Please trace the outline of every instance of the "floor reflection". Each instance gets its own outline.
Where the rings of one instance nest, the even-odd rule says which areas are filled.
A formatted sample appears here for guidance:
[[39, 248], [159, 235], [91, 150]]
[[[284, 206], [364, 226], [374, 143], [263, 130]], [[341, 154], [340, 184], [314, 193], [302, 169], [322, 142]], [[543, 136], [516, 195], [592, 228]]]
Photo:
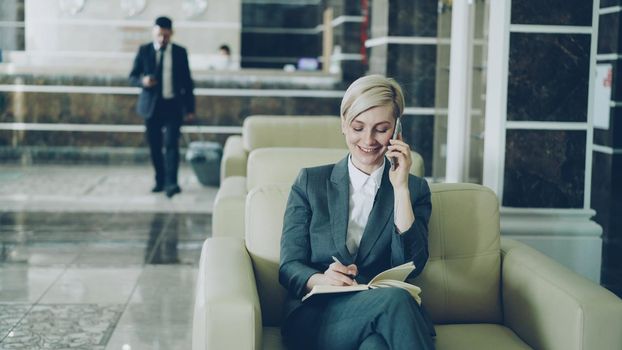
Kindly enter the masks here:
[[[133, 349], [151, 348], [155, 343], [172, 348], [189, 348], [196, 273], [203, 241], [210, 235], [211, 215], [188, 213], [91, 213], [2, 212], [0, 216], [0, 348], [45, 348], [52, 338], [55, 348], [78, 348], [101, 349], [117, 349], [127, 343]], [[99, 323], [84, 322], [85, 309]]]
[[178, 229], [179, 223], [178, 216], [167, 214], [154, 214], [151, 223], [151, 228], [149, 234], [149, 238], [145, 252], [145, 263], [152, 264], [172, 264], [179, 263], [178, 252]]

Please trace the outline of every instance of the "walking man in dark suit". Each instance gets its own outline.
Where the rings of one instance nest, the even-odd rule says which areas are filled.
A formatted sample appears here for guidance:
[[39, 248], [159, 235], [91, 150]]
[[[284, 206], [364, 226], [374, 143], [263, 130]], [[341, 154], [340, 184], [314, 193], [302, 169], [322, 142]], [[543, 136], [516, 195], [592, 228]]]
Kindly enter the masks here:
[[146, 131], [146, 137], [149, 145], [152, 163], [155, 170], [155, 185], [151, 192], [160, 192], [165, 191], [169, 198], [181, 192], [177, 179], [179, 160], [179, 145], [180, 129], [185, 116], [189, 121], [194, 117], [195, 103], [193, 91], [194, 87], [189, 67], [186, 49], [171, 42], [171, 38], [173, 34], [171, 18], [165, 17], [158, 17], [153, 28], [153, 42], [142, 45], [139, 49], [134, 61], [130, 76], [131, 83], [142, 88], [137, 105], [137, 113], [145, 119]]

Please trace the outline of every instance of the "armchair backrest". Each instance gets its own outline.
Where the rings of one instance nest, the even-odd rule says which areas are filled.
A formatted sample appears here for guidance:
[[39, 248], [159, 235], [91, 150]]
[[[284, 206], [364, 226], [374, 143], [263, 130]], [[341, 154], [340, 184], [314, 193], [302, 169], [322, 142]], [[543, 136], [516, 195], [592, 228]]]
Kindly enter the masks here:
[[473, 184], [432, 184], [432, 214], [429, 226], [429, 260], [421, 275], [411, 282], [421, 287], [423, 303], [436, 323], [502, 323], [500, 279], [501, 262], [500, 253], [499, 205], [495, 193], [486, 187]]
[[302, 168], [311, 167], [335, 163], [345, 157], [349, 153], [347, 148], [330, 149], [310, 148], [262, 148], [252, 151], [249, 155], [247, 166], [247, 190], [269, 183], [286, 183], [291, 186]]
[[[500, 292], [500, 247], [498, 202], [495, 194], [485, 187], [472, 184], [431, 184], [433, 209], [429, 229], [429, 239], [430, 259], [422, 274], [412, 282], [422, 287], [424, 304], [436, 323], [490, 322], [498, 323], [502, 322]], [[256, 187], [248, 193], [246, 205], [246, 246], [252, 260], [261, 304], [263, 321], [265, 326], [276, 326], [280, 324], [286, 291], [278, 282], [279, 251], [284, 212], [291, 184], [269, 184]]]
[[277, 116], [257, 115], [247, 117], [243, 123], [243, 129], [242, 133], [244, 149], [249, 152], [259, 148], [272, 147], [302, 147], [325, 148], [347, 148], [341, 130], [341, 119], [337, 116]]
[[[345, 157], [348, 153], [348, 148], [338, 148], [334, 149], [324, 148], [292, 148], [274, 147], [272, 148], [262, 148], [254, 150], [249, 154], [247, 165], [247, 190], [249, 191], [255, 187], [270, 183], [285, 183], [292, 184], [302, 168], [311, 167], [335, 163]], [[413, 162], [410, 171], [413, 175], [423, 176], [424, 167], [422, 157], [416, 152], [411, 152]]]
[[253, 188], [247, 195], [245, 212], [246, 218], [246, 234], [245, 238], [246, 246], [253, 264], [262, 313], [262, 317], [264, 326], [275, 326], [280, 325], [283, 310], [283, 306], [287, 292], [279, 283], [278, 278], [280, 251], [280, 241], [283, 223], [283, 217], [290, 190], [291, 184], [280, 183], [282, 184], [269, 184]]

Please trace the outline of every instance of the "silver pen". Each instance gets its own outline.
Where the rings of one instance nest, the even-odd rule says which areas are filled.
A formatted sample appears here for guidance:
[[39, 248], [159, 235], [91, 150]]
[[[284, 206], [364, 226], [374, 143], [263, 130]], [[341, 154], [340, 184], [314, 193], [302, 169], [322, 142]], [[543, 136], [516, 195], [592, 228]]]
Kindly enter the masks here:
[[[334, 262], [341, 264], [341, 265], [345, 266], [347, 266], [343, 264], [337, 257], [333, 256], [331, 256]], [[345, 275], [353, 279], [357, 276], [354, 275], [346, 274]]]

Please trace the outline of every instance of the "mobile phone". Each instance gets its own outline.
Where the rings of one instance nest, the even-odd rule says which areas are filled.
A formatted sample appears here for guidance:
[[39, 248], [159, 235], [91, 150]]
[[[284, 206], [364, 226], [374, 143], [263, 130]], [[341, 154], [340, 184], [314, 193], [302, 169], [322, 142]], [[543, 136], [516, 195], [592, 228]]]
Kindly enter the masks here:
[[[396, 123], [393, 134], [391, 138], [393, 140], [397, 139], [398, 135], [401, 133], [402, 129], [400, 118], [397, 118]], [[394, 157], [389, 157], [389, 158], [391, 165], [391, 170], [395, 170], [397, 166], [397, 159]]]

